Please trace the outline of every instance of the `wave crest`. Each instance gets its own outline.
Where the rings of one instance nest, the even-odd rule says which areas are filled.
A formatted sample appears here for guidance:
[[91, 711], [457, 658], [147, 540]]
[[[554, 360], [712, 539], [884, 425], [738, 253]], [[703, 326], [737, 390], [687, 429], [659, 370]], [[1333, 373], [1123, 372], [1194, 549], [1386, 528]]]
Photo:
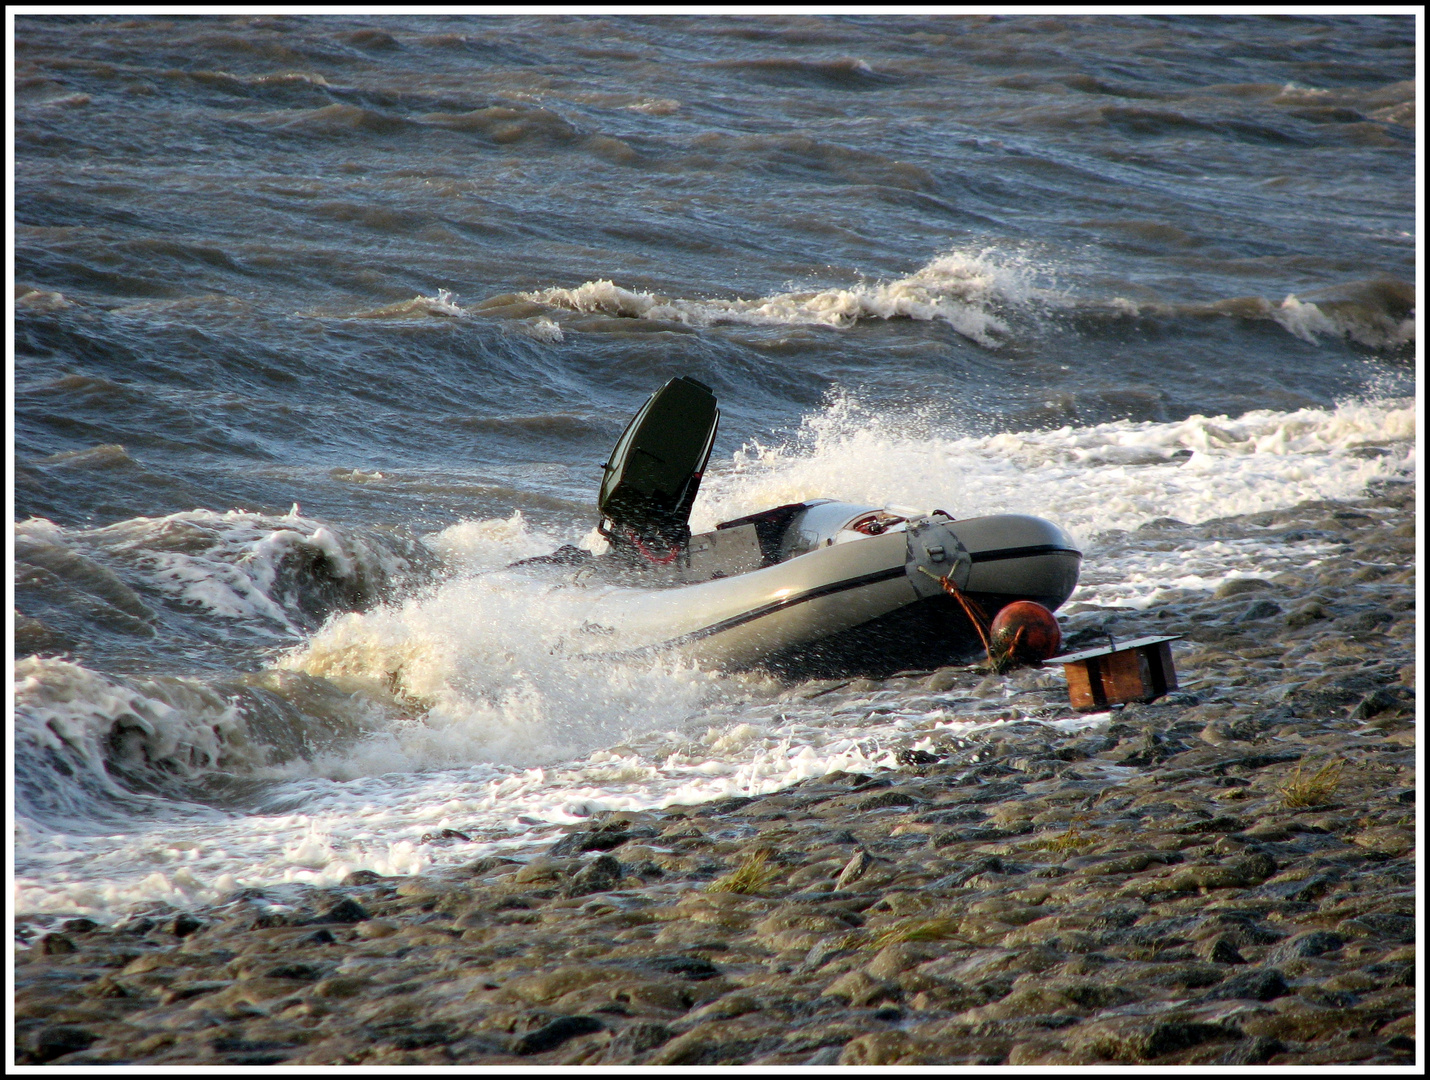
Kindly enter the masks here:
[[956, 251], [940, 256], [907, 277], [845, 288], [785, 292], [752, 299], [679, 299], [621, 287], [610, 280], [589, 281], [572, 289], [560, 287], [520, 294], [523, 300], [573, 311], [705, 326], [726, 323], [753, 325], [809, 325], [843, 329], [865, 319], [907, 319], [945, 322], [958, 333], [986, 347], [997, 347], [1011, 333], [1006, 311], [1032, 308], [1056, 300], [1057, 294], [1036, 284], [1034, 268], [1028, 260], [989, 248], [978, 251]]
[[435, 565], [432, 556], [418, 541], [337, 527], [301, 515], [296, 505], [288, 515], [276, 516], [236, 510], [223, 513], [198, 509], [155, 518], [138, 517], [93, 530], [65, 528], [36, 517], [15, 525], [17, 559], [22, 565], [38, 567], [63, 579], [67, 586], [101, 597], [138, 618], [152, 620], [152, 612], [133, 590], [161, 598], [177, 608], [250, 625], [265, 625], [295, 635], [314, 628], [333, 611], [360, 608], [382, 599], [398, 582], [421, 577]]

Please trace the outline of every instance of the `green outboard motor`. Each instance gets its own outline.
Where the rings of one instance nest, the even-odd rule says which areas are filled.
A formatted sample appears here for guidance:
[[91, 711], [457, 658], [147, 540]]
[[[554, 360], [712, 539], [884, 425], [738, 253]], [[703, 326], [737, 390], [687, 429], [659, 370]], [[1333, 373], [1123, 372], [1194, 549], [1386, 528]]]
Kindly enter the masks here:
[[602, 522], [599, 529], [616, 550], [639, 555], [654, 563], [672, 562], [689, 541], [688, 518], [711, 451], [720, 414], [711, 388], [684, 375], [669, 380], [649, 398], [624, 431], [607, 462], [598, 500]]

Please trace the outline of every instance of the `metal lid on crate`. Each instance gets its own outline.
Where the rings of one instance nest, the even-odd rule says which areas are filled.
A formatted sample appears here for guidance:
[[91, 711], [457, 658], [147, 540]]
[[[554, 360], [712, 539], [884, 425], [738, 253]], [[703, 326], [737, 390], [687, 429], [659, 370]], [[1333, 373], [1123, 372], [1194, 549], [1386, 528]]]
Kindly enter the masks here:
[[1042, 662], [1047, 664], [1056, 663], [1073, 663], [1170, 641], [1181, 639], [1183, 635], [1175, 635], [1146, 637], [1120, 641], [1113, 639], [1111, 645], [1053, 657]]

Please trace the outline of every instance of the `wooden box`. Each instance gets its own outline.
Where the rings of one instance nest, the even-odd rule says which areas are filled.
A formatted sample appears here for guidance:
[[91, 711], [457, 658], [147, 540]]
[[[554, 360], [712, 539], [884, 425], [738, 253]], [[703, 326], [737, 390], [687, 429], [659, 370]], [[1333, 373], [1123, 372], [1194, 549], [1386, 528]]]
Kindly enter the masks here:
[[1080, 711], [1097, 711], [1128, 702], [1149, 702], [1178, 687], [1169, 643], [1182, 635], [1173, 636], [1140, 638], [1121, 643], [1113, 641], [1112, 645], [1051, 658], [1047, 663], [1063, 663], [1072, 706]]

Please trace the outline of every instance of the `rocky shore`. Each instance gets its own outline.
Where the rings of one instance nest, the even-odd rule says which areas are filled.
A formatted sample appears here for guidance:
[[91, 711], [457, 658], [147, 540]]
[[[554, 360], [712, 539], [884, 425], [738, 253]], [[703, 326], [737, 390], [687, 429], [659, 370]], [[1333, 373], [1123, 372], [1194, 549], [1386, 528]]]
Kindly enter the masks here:
[[1325, 541], [1323, 562], [1175, 596], [1144, 612], [1074, 606], [1061, 621], [1072, 645], [1116, 617], [1117, 635], [1174, 634], [1180, 690], [1068, 732], [1041, 722], [1073, 717], [1059, 667], [990, 675], [965, 667], [791, 687], [791, 697], [926, 699], [1004, 722], [976, 740], [901, 754], [902, 767], [868, 775], [831, 774], [767, 795], [649, 813], [600, 814], [527, 863], [492, 856], [430, 877], [382, 878], [364, 871], [283, 911], [254, 891], [207, 911], [148, 910], [110, 928], [80, 918], [22, 939], [16, 950], [16, 1063], [68, 1065], [485, 1064], [1415, 1064], [1415, 488], [1392, 482], [1348, 503], [1325, 502], [1194, 526], [1163, 519], [1113, 542], [1174, 549], [1179, 540]]

